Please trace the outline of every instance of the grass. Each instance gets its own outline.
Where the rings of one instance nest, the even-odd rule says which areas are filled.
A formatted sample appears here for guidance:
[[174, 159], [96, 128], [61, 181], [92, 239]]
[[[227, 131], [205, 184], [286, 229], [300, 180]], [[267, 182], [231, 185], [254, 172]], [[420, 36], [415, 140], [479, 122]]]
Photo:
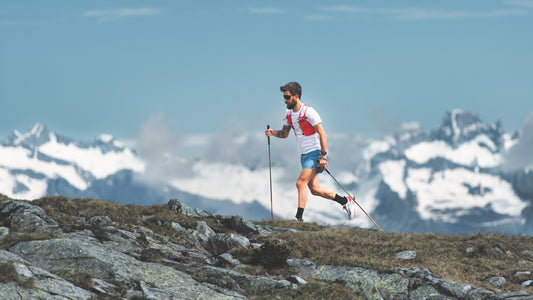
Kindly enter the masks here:
[[[533, 255], [527, 254], [524, 250], [533, 251], [533, 237], [488, 233], [456, 235], [408, 233], [390, 233], [367, 229], [340, 227], [327, 227], [312, 223], [303, 223], [279, 220], [259, 222], [272, 226], [296, 228], [301, 232], [279, 232], [267, 237], [251, 235], [246, 236], [253, 242], [259, 242], [266, 246], [258, 250], [246, 249], [236, 249], [231, 252], [233, 256], [250, 265], [237, 271], [263, 276], [267, 274], [274, 278], [285, 279], [286, 275], [294, 274], [295, 270], [283, 264], [273, 265], [268, 261], [275, 261], [279, 257], [306, 258], [321, 264], [355, 266], [371, 269], [384, 273], [392, 273], [399, 267], [416, 267], [429, 269], [435, 277], [486, 288], [496, 292], [520, 290], [533, 294], [533, 288], [520, 286], [523, 281], [533, 279], [533, 275], [514, 275], [520, 271], [529, 271], [533, 273]], [[105, 215], [111, 218], [114, 226], [128, 230], [140, 232], [147, 227], [154, 232], [169, 237], [172, 242], [184, 245], [185, 239], [170, 226], [171, 222], [177, 222], [187, 228], [196, 228], [196, 221], [203, 220], [217, 232], [233, 232], [220, 217], [191, 218], [170, 210], [167, 205], [140, 206], [136, 205], [122, 205], [110, 202], [92, 199], [70, 199], [62, 197], [49, 197], [31, 202], [40, 206], [53, 218], [63, 226], [74, 225], [77, 217], [84, 217], [88, 220], [92, 216]], [[309, 280], [309, 284], [302, 286], [296, 291], [280, 291], [275, 294], [282, 298], [337, 298], [350, 299], [349, 293], [342, 283], [327, 284], [317, 281]], [[507, 281], [500, 289], [482, 282], [491, 276], [504, 276]], [[395, 257], [396, 252], [413, 249], [418, 255], [414, 260], [402, 260]], [[0, 248], [5, 248], [20, 239], [34, 238], [27, 236], [9, 237], [3, 241]], [[161, 254], [148, 252], [143, 254], [143, 259], [150, 261], [157, 261]], [[258, 258], [262, 256], [260, 251], [277, 252], [267, 259], [262, 261]], [[253, 295], [257, 299], [271, 299], [274, 295]], [[278, 238], [289, 242], [282, 245], [276, 242]]]
[[16, 268], [12, 262], [8, 262], [0, 264], [0, 283], [10, 283], [12, 282], [26, 288], [33, 288], [34, 286], [34, 281], [30, 279], [28, 280], [24, 278], [16, 272]]
[[[299, 233], [279, 233], [271, 236], [289, 241], [289, 245], [292, 250], [292, 257], [299, 258], [307, 258], [321, 264], [357, 266], [385, 273], [392, 273], [399, 267], [416, 267], [429, 269], [435, 277], [470, 284], [499, 292], [507, 290], [517, 289], [533, 293], [533, 288], [520, 286], [522, 282], [533, 278], [531, 275], [514, 276], [519, 271], [533, 271], [533, 257], [522, 250], [533, 250], [533, 238], [525, 236], [515, 236], [496, 233], [483, 233], [459, 235], [449, 235], [430, 233], [425, 234], [413, 233], [389, 233], [363, 229], [340, 227], [336, 227], [318, 231], [307, 231]], [[487, 278], [493, 276], [504, 276], [508, 282], [499, 290], [483, 282]], [[395, 253], [406, 250], [416, 250], [417, 257], [413, 260], [405, 260], [397, 259]], [[467, 251], [470, 247], [471, 252]]]
[[50, 239], [54, 237], [53, 235], [46, 233], [37, 233], [33, 232], [27, 233], [22, 233], [10, 232], [9, 234], [2, 239], [0, 239], [0, 249], [7, 249], [16, 244], [20, 242], [30, 241], [37, 240], [45, 240]]

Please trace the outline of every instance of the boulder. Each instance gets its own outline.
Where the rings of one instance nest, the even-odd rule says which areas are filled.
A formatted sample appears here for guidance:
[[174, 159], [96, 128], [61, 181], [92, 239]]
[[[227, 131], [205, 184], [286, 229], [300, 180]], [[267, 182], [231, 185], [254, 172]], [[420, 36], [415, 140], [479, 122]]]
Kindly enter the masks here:
[[69, 272], [87, 274], [105, 281], [127, 286], [133, 283], [143, 282], [150, 287], [163, 290], [174, 298], [225, 298], [226, 294], [214, 290], [192, 279], [188, 274], [160, 264], [140, 261], [123, 253], [107, 249], [96, 242], [80, 239], [74, 237], [24, 242], [17, 244], [8, 250], [18, 255], [37, 267], [53, 272]]
[[53, 299], [60, 298], [56, 295], [61, 295], [61, 298], [68, 299], [90, 299], [96, 295], [91, 292], [76, 286], [70, 282], [56, 275], [51, 273], [46, 270], [35, 266], [30, 262], [13, 253], [4, 250], [0, 250], [0, 265], [5, 265], [10, 264], [14, 267], [14, 271], [17, 275], [13, 274], [14, 277], [19, 279], [15, 282], [0, 282], [0, 299]]
[[11, 200], [0, 201], [0, 226], [5, 226], [10, 228], [15, 231], [22, 232], [34, 232], [58, 234], [63, 232], [56, 221], [49, 217], [41, 207], [33, 205], [23, 201]]
[[250, 246], [250, 242], [248, 238], [239, 235], [233, 234], [228, 234], [218, 233], [208, 238], [206, 247], [209, 252], [215, 255], [219, 255], [233, 248], [248, 247]]

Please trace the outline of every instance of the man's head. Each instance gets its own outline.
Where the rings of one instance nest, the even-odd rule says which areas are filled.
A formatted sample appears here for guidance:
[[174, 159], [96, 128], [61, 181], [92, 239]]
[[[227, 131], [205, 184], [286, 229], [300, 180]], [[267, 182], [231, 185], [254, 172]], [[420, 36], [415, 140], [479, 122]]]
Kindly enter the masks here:
[[298, 95], [298, 98], [302, 99], [301, 98], [302, 92], [302, 88], [299, 83], [295, 82], [290, 82], [280, 87], [280, 91], [286, 94], [288, 94], [284, 92], [288, 92], [293, 96]]
[[293, 109], [297, 106], [301, 96], [302, 90], [301, 86], [296, 82], [290, 82], [285, 85], [280, 87], [280, 89], [283, 93], [286, 105], [288, 109]]

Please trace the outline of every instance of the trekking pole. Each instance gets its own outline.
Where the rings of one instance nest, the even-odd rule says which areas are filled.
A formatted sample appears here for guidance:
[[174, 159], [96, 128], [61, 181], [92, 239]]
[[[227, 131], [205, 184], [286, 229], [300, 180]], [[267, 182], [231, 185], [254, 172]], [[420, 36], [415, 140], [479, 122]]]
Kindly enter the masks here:
[[[271, 164], [271, 160], [270, 141], [270, 136], [268, 136], [268, 147], [269, 161], [269, 165], [270, 183], [270, 193], [271, 211], [271, 220], [273, 220], [273, 209], [272, 190], [272, 179]], [[270, 127], [271, 126], [267, 125], [267, 129], [270, 129]]]
[[329, 171], [327, 168], [324, 168], [324, 169], [333, 179], [346, 193], [357, 205], [366, 215], [373, 223], [378, 229], [382, 231], [381, 227], [376, 223], [373, 219], [361, 206], [349, 192], [345, 189]]

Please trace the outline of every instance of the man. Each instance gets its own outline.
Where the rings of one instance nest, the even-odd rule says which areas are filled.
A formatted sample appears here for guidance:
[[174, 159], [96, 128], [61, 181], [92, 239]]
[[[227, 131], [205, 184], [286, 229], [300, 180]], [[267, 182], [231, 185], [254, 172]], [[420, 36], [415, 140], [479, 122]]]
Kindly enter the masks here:
[[292, 127], [296, 137], [299, 152], [301, 153], [301, 161], [302, 169], [296, 184], [298, 192], [298, 206], [296, 218], [299, 222], [303, 221], [303, 213], [308, 199], [307, 186], [312, 194], [318, 196], [338, 202], [347, 213], [350, 220], [355, 216], [355, 205], [353, 200], [349, 197], [343, 197], [326, 188], [319, 185], [317, 173], [323, 172], [323, 168], [327, 168], [327, 140], [326, 133], [323, 128], [321, 119], [318, 113], [312, 107], [301, 102], [302, 88], [297, 82], [290, 82], [285, 85], [280, 87], [287, 108], [287, 112], [283, 122], [283, 128], [280, 130], [267, 129], [265, 132], [266, 137], [273, 136], [280, 138], [287, 138]]

